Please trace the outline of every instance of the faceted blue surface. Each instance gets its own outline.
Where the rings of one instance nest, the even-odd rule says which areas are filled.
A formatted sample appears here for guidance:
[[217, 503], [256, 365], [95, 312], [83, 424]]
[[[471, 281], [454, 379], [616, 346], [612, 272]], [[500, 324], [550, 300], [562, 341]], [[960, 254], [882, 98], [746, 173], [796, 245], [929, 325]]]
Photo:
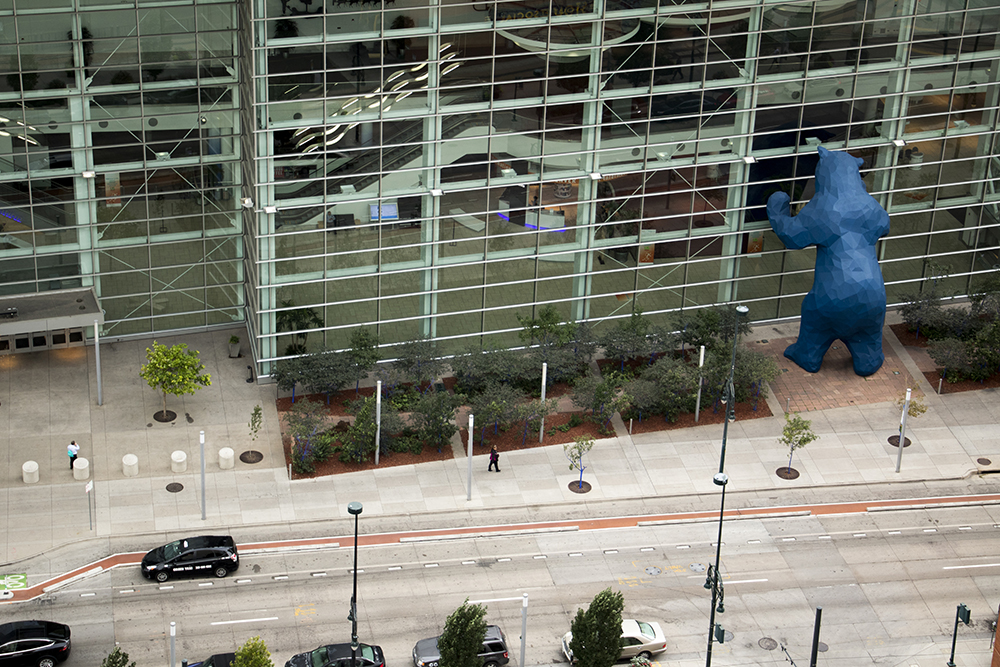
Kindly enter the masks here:
[[876, 253], [876, 241], [889, 232], [889, 215], [867, 192], [858, 170], [864, 161], [845, 152], [833, 152], [819, 146], [819, 162], [815, 173], [816, 193], [797, 215], [791, 216], [788, 193], [776, 192], [767, 201], [767, 214], [772, 228], [787, 248], [800, 249], [816, 244], [817, 250], [813, 287], [802, 303], [800, 328], [797, 341], [785, 350], [785, 356], [809, 372], [818, 372], [825, 354], [834, 340], [841, 339], [852, 355], [854, 371], [863, 377], [875, 373], [883, 364], [882, 335], [886, 306], [886, 292]]

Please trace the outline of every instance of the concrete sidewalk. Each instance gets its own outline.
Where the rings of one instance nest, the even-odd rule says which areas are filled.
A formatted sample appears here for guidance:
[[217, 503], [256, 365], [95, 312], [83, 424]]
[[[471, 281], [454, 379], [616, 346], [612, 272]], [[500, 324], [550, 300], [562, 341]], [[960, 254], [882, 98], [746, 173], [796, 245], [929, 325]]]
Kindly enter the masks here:
[[[168, 398], [168, 407], [179, 415], [172, 424], [160, 424], [151, 418], [162, 402], [137, 374], [149, 341], [127, 341], [101, 345], [104, 406], [98, 406], [94, 348], [82, 348], [0, 357], [0, 455], [4, 464], [0, 485], [0, 555], [6, 571], [45, 576], [64, 568], [60, 546], [75, 545], [78, 552], [141, 551], [164, 541], [167, 534], [225, 532], [255, 540], [294, 535], [331, 534], [347, 521], [347, 502], [362, 501], [368, 531], [487, 524], [516, 517], [613, 515], [680, 507], [717, 506], [717, 488], [711, 482], [718, 465], [722, 428], [721, 424], [632, 436], [618, 418], [615, 437], [599, 441], [587, 458], [584, 477], [593, 490], [580, 496], [567, 488], [579, 474], [569, 470], [561, 445], [507, 453], [501, 475], [486, 473], [486, 456], [475, 459], [472, 498], [468, 502], [465, 458], [290, 482], [282, 455], [274, 385], [247, 383], [247, 360], [227, 358], [228, 331], [157, 339], [166, 344], [182, 342], [199, 351], [213, 384], [184, 399]], [[984, 468], [1000, 467], [1000, 444], [996, 436], [1000, 413], [1000, 394], [995, 389], [937, 396], [919, 374], [914, 350], [902, 347], [887, 327], [887, 366], [872, 378], [858, 378], [835, 354], [819, 374], [809, 375], [782, 358], [784, 373], [768, 403], [775, 416], [730, 424], [726, 464], [733, 507], [797, 498], [846, 500], [923, 493], [938, 483], [954, 492], [958, 482]], [[802, 474], [795, 480], [783, 480], [774, 473], [788, 462], [788, 451], [777, 443], [787, 399], [810, 419], [820, 439], [795, 453], [793, 467]], [[886, 442], [898, 429], [899, 413], [891, 402], [909, 384], [924, 391], [928, 413], [909, 421], [901, 473], [894, 473], [897, 449]], [[84, 482], [72, 479], [65, 447], [74, 438], [91, 464], [94, 482], [93, 529]], [[764, 326], [754, 331], [748, 342], [767, 348], [795, 335], [796, 326]], [[237, 462], [234, 470], [220, 470], [217, 455], [222, 447], [263, 453], [260, 463]], [[199, 431], [206, 432], [206, 520], [201, 519]], [[248, 423], [255, 405], [263, 407], [263, 429], [257, 441], [250, 442]], [[28, 459], [39, 462], [40, 483], [23, 484], [20, 465]], [[139, 477], [125, 478], [121, 458], [130, 452], [139, 458]], [[178, 449], [188, 454], [187, 472], [171, 473], [170, 454]]]

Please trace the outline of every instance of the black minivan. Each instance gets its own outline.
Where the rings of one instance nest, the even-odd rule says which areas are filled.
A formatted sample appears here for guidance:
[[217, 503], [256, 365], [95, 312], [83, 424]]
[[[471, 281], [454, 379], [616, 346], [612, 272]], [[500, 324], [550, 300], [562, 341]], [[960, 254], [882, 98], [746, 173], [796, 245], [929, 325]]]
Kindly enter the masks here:
[[212, 575], [221, 578], [238, 569], [239, 561], [237, 549], [233, 538], [229, 536], [202, 536], [187, 538], [170, 543], [151, 551], [144, 556], [141, 562], [141, 572], [145, 578], [155, 580], [162, 583], [175, 576], [185, 576]]

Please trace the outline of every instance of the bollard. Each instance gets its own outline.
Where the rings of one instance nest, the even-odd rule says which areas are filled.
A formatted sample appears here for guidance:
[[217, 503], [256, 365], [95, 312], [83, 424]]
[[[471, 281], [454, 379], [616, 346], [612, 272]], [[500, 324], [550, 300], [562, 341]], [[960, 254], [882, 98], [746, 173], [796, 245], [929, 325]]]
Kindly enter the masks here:
[[177, 450], [171, 453], [171, 471], [175, 473], [182, 473], [186, 471], [187, 467], [187, 457], [185, 451]]
[[227, 447], [219, 449], [219, 467], [224, 470], [233, 469], [235, 465], [235, 458], [234, 449]]
[[86, 480], [90, 478], [89, 460], [85, 458], [79, 457], [74, 461], [73, 476], [75, 480]]
[[39, 482], [39, 467], [37, 462], [29, 460], [22, 465], [22, 478], [24, 483], [31, 484]]
[[122, 457], [123, 474], [127, 477], [134, 477], [138, 476], [139, 472], [138, 459], [136, 455], [132, 454], [127, 454]]

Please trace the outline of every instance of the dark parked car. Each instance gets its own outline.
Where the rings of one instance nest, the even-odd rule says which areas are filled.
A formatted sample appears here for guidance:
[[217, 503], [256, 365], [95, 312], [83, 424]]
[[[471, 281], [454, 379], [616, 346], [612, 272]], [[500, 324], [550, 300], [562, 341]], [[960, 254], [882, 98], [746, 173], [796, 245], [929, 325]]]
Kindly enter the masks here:
[[[285, 667], [351, 667], [352, 658], [350, 642], [330, 645], [321, 646], [309, 652], [297, 654], [285, 663]], [[385, 667], [385, 661], [382, 649], [378, 646], [361, 643], [357, 649], [356, 658], [356, 666], [361, 667]]]
[[230, 667], [235, 659], [235, 653], [223, 653], [213, 655], [201, 662], [189, 663], [188, 667]]
[[7, 623], [0, 625], [0, 666], [28, 665], [42, 667], [53, 667], [59, 662], [65, 661], [70, 652], [71, 644], [70, 640], [71, 632], [69, 626], [60, 623], [38, 620], [26, 620]]
[[239, 557], [233, 538], [229, 536], [199, 536], [175, 541], [153, 550], [144, 556], [141, 563], [141, 571], [144, 577], [162, 582], [167, 581], [171, 576], [212, 575], [222, 578], [239, 568]]
[[[488, 625], [481, 651], [479, 655], [483, 662], [483, 667], [500, 667], [509, 663], [509, 655], [505, 636], [498, 625]], [[418, 641], [412, 652], [414, 667], [437, 667], [440, 659], [440, 652], [438, 646], [439, 636]]]

